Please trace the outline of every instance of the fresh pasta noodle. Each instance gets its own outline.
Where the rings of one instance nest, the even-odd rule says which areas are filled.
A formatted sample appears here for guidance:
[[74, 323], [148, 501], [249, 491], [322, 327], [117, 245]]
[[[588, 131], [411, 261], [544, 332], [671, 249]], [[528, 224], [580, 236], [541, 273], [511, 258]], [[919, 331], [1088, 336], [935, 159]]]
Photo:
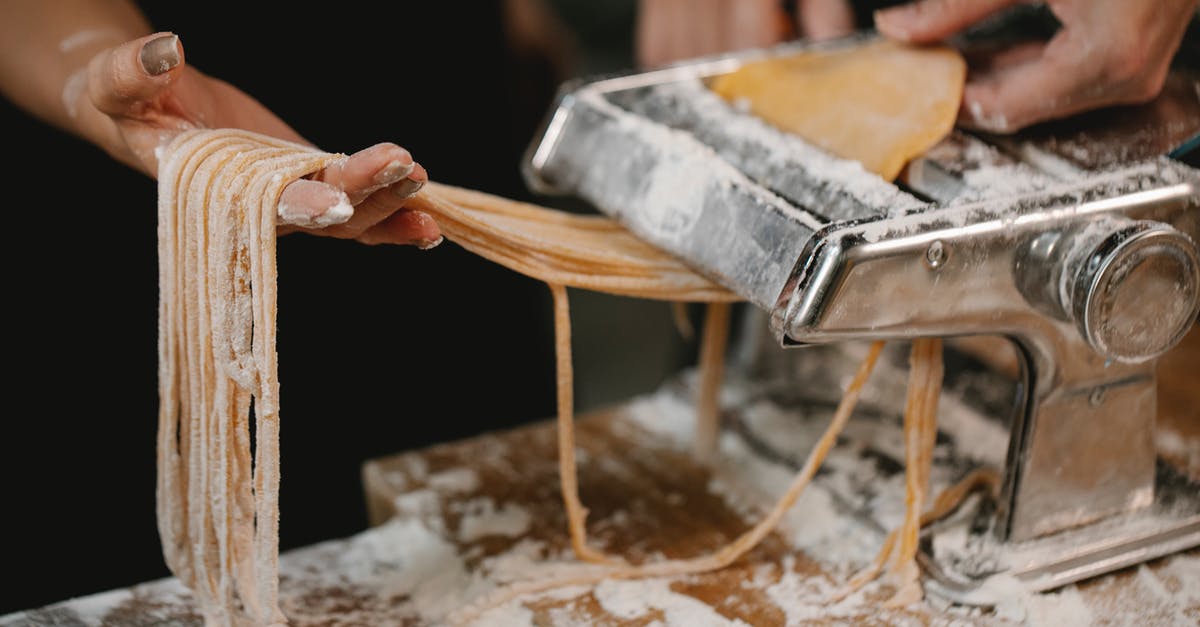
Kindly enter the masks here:
[[[935, 498], [933, 506], [919, 517], [919, 525], [923, 527], [941, 519], [958, 507], [970, 493], [985, 488], [991, 498], [998, 497], [1000, 475], [992, 468], [977, 468], [955, 484], [947, 488]], [[870, 565], [852, 577], [845, 587], [830, 598], [830, 602], [837, 602], [855, 592], [880, 575], [887, 561], [891, 558], [893, 549], [902, 529], [896, 529], [887, 535], [879, 553]]]
[[906, 486], [906, 512], [904, 521], [899, 533], [899, 547], [892, 557], [889, 572], [899, 587], [887, 605], [901, 607], [922, 600], [922, 591], [919, 584], [919, 572], [915, 559], [918, 548], [921, 513], [928, 484], [936, 435], [936, 416], [943, 372], [941, 339], [915, 339], [912, 344], [910, 363], [911, 370], [904, 419]]
[[[279, 396], [275, 342], [276, 290], [275, 241], [276, 202], [286, 183], [324, 167], [340, 157], [239, 130], [184, 131], [164, 149], [159, 170], [158, 232], [160, 300], [159, 311], [159, 344], [158, 523], [165, 560], [174, 574], [194, 592], [207, 625], [285, 623], [277, 601], [278, 574]], [[252, 406], [255, 418], [252, 462], [249, 416]]]
[[710, 461], [716, 453], [720, 428], [720, 383], [723, 379], [726, 347], [729, 325], [730, 307], [728, 303], [712, 303], [707, 306], [702, 338], [698, 372], [699, 383], [697, 387], [694, 447], [694, 455], [702, 461]]
[[670, 301], [705, 302], [733, 302], [741, 299], [736, 295], [692, 270], [673, 257], [638, 239], [613, 220], [603, 217], [574, 215], [450, 186], [430, 183], [405, 206], [431, 214], [448, 238], [472, 252], [522, 274], [548, 283], [619, 295]]

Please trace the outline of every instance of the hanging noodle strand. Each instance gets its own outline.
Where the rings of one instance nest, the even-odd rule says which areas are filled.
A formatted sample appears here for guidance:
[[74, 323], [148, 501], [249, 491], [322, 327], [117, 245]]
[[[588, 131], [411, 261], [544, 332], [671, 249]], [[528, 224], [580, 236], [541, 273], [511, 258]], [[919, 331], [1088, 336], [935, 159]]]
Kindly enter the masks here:
[[[159, 343], [158, 525], [165, 559], [172, 572], [195, 593], [207, 625], [285, 623], [278, 605], [279, 392], [275, 340], [276, 296], [275, 227], [277, 199], [287, 183], [324, 167], [342, 157], [242, 131], [184, 131], [165, 148], [159, 171], [158, 242], [160, 264]], [[252, 403], [254, 414], [253, 463], [249, 420]]]

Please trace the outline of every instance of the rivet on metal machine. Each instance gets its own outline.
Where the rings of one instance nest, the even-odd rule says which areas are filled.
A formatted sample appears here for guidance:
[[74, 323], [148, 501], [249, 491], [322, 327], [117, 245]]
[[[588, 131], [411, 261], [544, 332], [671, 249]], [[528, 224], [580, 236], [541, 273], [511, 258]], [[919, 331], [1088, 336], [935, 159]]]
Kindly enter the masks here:
[[930, 244], [925, 253], [925, 259], [929, 267], [934, 270], [938, 269], [945, 263], [948, 253], [946, 247], [941, 240], [936, 240]]

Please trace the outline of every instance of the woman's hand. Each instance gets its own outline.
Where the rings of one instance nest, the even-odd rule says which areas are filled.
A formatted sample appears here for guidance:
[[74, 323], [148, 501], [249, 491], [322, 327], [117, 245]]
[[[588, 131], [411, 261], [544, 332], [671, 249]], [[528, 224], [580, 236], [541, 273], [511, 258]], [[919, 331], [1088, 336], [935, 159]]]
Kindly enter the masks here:
[[637, 30], [638, 62], [644, 66], [655, 66], [679, 60], [734, 50], [769, 46], [788, 39], [796, 32], [811, 39], [825, 39], [849, 34], [855, 28], [853, 12], [846, 0], [794, 0], [798, 24], [792, 25], [779, 0], [640, 0]]
[[[308, 143], [260, 103], [233, 86], [210, 77], [187, 65], [179, 39], [171, 33], [157, 33], [118, 45], [96, 55], [86, 68], [68, 80], [63, 99], [81, 134], [101, 146], [115, 158], [154, 177], [158, 168], [157, 150], [181, 131], [193, 128], [240, 128], [300, 143]], [[304, 180], [295, 181], [285, 188], [279, 202], [280, 233], [298, 230], [373, 244], [387, 243], [412, 244], [428, 249], [442, 238], [435, 221], [427, 214], [402, 208], [427, 180], [426, 172], [405, 149], [389, 142], [362, 150]]]
[[[985, 131], [1007, 133], [1035, 123], [1109, 105], [1141, 103], [1155, 98], [1162, 88], [1172, 58], [1195, 11], [1197, 0], [1051, 0], [1048, 5], [1063, 26], [1050, 41], [1024, 44], [989, 57], [983, 65], [972, 68], [959, 117], [962, 124]], [[876, 13], [876, 26], [882, 33], [895, 39], [920, 43], [942, 40], [997, 12], [1024, 0], [921, 0]]]

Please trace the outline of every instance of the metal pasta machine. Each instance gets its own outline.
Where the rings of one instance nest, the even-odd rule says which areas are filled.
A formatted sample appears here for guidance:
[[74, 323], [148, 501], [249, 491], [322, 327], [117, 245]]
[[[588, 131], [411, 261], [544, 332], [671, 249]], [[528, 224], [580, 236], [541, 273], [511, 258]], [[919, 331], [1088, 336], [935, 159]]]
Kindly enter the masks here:
[[910, 165], [898, 184], [885, 181], [734, 108], [705, 87], [705, 81], [751, 61], [819, 46], [856, 46], [862, 36], [825, 44], [795, 44], [689, 62], [660, 70], [568, 83], [527, 155], [524, 175], [535, 191], [581, 196], [644, 239], [678, 256], [769, 314], [771, 328], [786, 347], [854, 340], [990, 334], [1008, 337], [1018, 347], [1022, 362], [1010, 424], [1001, 496], [974, 531], [975, 558], [936, 554], [937, 543], [925, 538], [922, 557], [935, 592], [958, 602], [987, 604], [976, 592], [988, 578], [1002, 573], [1035, 590], [1046, 590], [1200, 544], [1200, 486], [1157, 463], [1154, 438], [1156, 361], [1193, 327], [1200, 306], [1200, 172], [1167, 155], [1200, 134], [1200, 80], [1188, 71], [1173, 72], [1163, 96], [1152, 105], [1101, 112], [1007, 138], [957, 131]]

